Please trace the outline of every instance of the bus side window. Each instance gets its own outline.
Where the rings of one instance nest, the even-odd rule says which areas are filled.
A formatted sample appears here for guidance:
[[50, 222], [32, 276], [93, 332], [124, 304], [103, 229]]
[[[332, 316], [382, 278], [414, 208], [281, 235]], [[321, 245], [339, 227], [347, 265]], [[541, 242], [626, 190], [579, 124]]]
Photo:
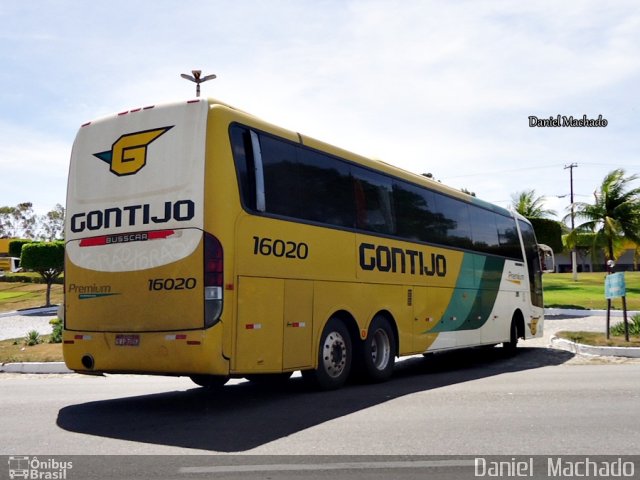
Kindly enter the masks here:
[[456, 247], [463, 248], [472, 249], [473, 245], [470, 228], [469, 208], [467, 203], [461, 201], [442, 194], [436, 194], [435, 198], [436, 202], [436, 211], [442, 224], [437, 228], [442, 231], [445, 237], [444, 244]]
[[253, 155], [251, 137], [249, 129], [234, 124], [230, 129], [232, 151], [238, 177], [241, 199], [245, 208], [252, 210], [256, 210], [255, 168], [253, 162]]
[[355, 167], [352, 169], [354, 177], [354, 186], [356, 205], [356, 218], [357, 228], [373, 232], [388, 234], [395, 234], [395, 218], [393, 206], [393, 187], [391, 178], [360, 168]]

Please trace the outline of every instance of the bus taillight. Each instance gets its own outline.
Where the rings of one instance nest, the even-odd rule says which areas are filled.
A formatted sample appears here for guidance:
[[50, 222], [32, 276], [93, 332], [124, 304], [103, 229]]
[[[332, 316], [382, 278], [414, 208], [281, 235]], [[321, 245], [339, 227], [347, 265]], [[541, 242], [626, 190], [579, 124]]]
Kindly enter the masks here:
[[223, 271], [223, 252], [222, 245], [216, 237], [205, 232], [204, 237], [204, 275], [205, 325], [205, 329], [213, 326], [219, 319], [222, 312], [224, 272]]

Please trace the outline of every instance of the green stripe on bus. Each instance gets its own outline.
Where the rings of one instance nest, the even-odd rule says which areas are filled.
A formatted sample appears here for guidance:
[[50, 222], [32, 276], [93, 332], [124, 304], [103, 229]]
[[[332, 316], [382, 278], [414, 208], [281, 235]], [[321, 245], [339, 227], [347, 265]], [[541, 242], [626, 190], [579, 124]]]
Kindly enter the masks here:
[[[482, 327], [487, 321], [492, 310], [497, 296], [505, 261], [501, 258], [470, 254], [465, 254], [456, 285], [448, 306], [438, 323], [429, 333], [476, 329]], [[475, 283], [474, 279], [469, 278], [469, 272], [475, 272], [481, 272], [477, 286], [471, 288]]]

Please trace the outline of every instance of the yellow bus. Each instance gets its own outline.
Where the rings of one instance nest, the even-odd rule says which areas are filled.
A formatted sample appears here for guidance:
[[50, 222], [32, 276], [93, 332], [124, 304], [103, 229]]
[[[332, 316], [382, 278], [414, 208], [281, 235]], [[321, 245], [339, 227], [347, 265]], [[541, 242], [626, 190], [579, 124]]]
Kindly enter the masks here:
[[391, 376], [396, 357], [475, 346], [503, 344], [512, 351], [519, 339], [541, 336], [543, 325], [540, 249], [530, 222], [514, 213], [387, 164], [362, 157], [271, 124], [215, 100], [197, 100], [135, 109], [82, 125], [72, 150], [67, 198], [64, 335], [64, 359], [70, 369], [86, 374], [131, 373], [188, 376], [199, 386], [222, 386], [231, 376], [255, 379], [288, 377], [295, 370], [323, 389], [339, 388], [351, 376], [380, 382]]

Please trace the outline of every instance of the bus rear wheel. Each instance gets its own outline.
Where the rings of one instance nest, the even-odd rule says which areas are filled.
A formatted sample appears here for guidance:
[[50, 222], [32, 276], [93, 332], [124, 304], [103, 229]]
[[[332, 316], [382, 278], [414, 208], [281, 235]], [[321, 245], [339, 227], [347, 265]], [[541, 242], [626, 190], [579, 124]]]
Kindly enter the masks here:
[[220, 388], [226, 384], [229, 379], [229, 376], [217, 375], [212, 375], [201, 374], [189, 376], [193, 382], [202, 387], [214, 389], [216, 388]]
[[386, 380], [392, 375], [395, 361], [396, 351], [396, 344], [394, 331], [389, 322], [384, 316], [377, 315], [373, 320], [368, 330], [367, 337], [363, 344], [361, 351], [362, 358], [360, 359], [362, 366], [363, 373], [366, 379], [372, 382], [380, 382]]
[[303, 377], [315, 386], [324, 390], [330, 390], [340, 388], [346, 381], [350, 372], [353, 354], [352, 349], [352, 342], [348, 331], [345, 325], [337, 318], [331, 318], [328, 322], [323, 330], [320, 341], [318, 355], [318, 367], [314, 370], [303, 371]]

